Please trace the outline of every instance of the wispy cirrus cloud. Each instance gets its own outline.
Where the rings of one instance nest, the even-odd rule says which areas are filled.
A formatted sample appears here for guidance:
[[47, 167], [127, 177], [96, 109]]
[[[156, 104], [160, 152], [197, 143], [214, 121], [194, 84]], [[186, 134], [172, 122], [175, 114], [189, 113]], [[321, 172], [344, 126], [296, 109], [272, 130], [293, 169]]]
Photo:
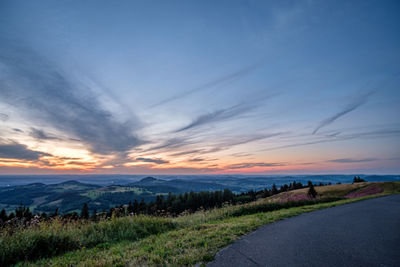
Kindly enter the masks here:
[[187, 161], [192, 162], [202, 162], [206, 160], [203, 158], [192, 158]]
[[235, 153], [231, 154], [231, 156], [236, 157], [247, 157], [253, 155], [249, 153], [237, 152], [239, 153]]
[[203, 114], [194, 119], [191, 123], [175, 131], [176, 132], [181, 132], [202, 126], [208, 124], [227, 120], [232, 119], [236, 117], [252, 110], [259, 107], [260, 104], [265, 100], [275, 95], [270, 95], [265, 97], [259, 97], [257, 100], [244, 102], [231, 106], [227, 108], [221, 109]]
[[356, 100], [349, 104], [340, 111], [335, 114], [332, 116], [327, 118], [320, 122], [320, 124], [316, 127], [312, 133], [312, 134], [316, 134], [320, 129], [330, 124], [331, 124], [338, 119], [355, 110], [367, 102], [368, 99], [372, 92], [369, 92], [369, 93], [361, 95]]
[[191, 150], [187, 150], [171, 154], [170, 156], [181, 156], [193, 154], [200, 154], [204, 151], [206, 150], [203, 149], [195, 149]]
[[135, 159], [138, 161], [151, 163], [160, 164], [164, 164], [169, 163], [169, 161], [158, 158], [149, 158], [139, 157]]
[[341, 134], [335, 135], [329, 135], [323, 136], [316, 140], [312, 139], [314, 135], [309, 136], [308, 140], [302, 141], [298, 141], [291, 143], [283, 145], [267, 148], [258, 151], [267, 151], [278, 150], [288, 148], [306, 146], [323, 143], [327, 143], [344, 141], [359, 138], [380, 138], [385, 137], [400, 136], [400, 129], [396, 128], [384, 128], [386, 129], [381, 129], [370, 131], [357, 132], [345, 134], [341, 132]]
[[360, 159], [344, 158], [339, 158], [341, 159], [336, 159], [330, 160], [327, 162], [342, 163], [354, 163], [369, 162], [379, 160], [376, 158], [366, 158]]
[[226, 169], [244, 169], [258, 167], [275, 167], [284, 166], [287, 164], [283, 163], [274, 163], [256, 162], [249, 162], [247, 163], [241, 163], [233, 164], [225, 166]]
[[247, 105], [243, 105], [239, 104], [225, 109], [220, 109], [213, 112], [208, 113], [201, 115], [195, 119], [189, 124], [175, 131], [177, 132], [181, 132], [207, 124], [211, 123], [225, 120], [230, 119], [238, 115], [248, 111], [255, 107], [252, 107]]
[[204, 84], [194, 88], [175, 95], [159, 102], [151, 106], [151, 107], [155, 107], [186, 97], [199, 91], [207, 90], [208, 89], [219, 85], [225, 82], [231, 81], [237, 79], [246, 75], [256, 70], [261, 67], [264, 63], [266, 59], [263, 59], [259, 61], [250, 65], [228, 74], [215, 79]]
[[224, 141], [214, 143], [212, 146], [191, 149], [185, 149], [185, 146], [179, 146], [180, 151], [170, 154], [170, 156], [176, 156], [197, 155], [201, 155], [213, 153], [229, 149], [236, 146], [245, 144], [270, 138], [276, 137], [285, 134], [285, 132], [280, 132], [276, 133], [272, 133], [260, 134], [247, 136], [243, 136], [223, 137]]
[[196, 142], [190, 140], [190, 138], [186, 137], [175, 137], [171, 138], [162, 142], [161, 144], [153, 146], [148, 149], [144, 150], [148, 152], [150, 151], [169, 150], [177, 149], [186, 146], [196, 143]]

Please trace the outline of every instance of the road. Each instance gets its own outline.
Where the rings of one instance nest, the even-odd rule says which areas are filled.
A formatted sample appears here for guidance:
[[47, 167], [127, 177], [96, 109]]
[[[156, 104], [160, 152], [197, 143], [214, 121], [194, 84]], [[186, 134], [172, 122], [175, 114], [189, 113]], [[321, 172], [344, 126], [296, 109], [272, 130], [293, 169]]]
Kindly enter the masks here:
[[358, 202], [303, 214], [264, 226], [258, 229], [217, 253], [214, 261], [206, 266], [212, 267], [259, 266], [367, 266], [400, 266], [400, 195], [392, 195]]

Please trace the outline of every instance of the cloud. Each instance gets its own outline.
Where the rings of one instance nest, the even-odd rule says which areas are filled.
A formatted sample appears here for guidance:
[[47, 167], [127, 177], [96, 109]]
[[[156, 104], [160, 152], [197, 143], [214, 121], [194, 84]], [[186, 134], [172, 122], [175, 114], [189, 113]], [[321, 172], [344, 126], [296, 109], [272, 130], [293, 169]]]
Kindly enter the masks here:
[[189, 138], [177, 137], [176, 138], [172, 138], [165, 141], [162, 144], [154, 146], [146, 150], [147, 151], [161, 150], [170, 149], [174, 149], [182, 147], [188, 145], [192, 144], [195, 142], [189, 141]]
[[[229, 149], [235, 146], [245, 144], [252, 142], [261, 140], [278, 136], [285, 134], [285, 132], [277, 132], [279, 133], [274, 133], [262, 134], [250, 136], [237, 136], [229, 138], [225, 137], [223, 142], [217, 143], [212, 147], [204, 148], [195, 148], [193, 149], [180, 151], [170, 154], [170, 156], [181, 156], [197, 154], [203, 155]], [[186, 145], [182, 143], [182, 145], [173, 148], [179, 148]]]
[[2, 113], [0, 113], [0, 121], [7, 121], [9, 118], [10, 117], [6, 114]]
[[171, 154], [170, 156], [180, 156], [194, 154], [200, 153], [204, 151], [203, 149], [193, 149], [195, 150], [191, 150], [179, 152]]
[[17, 128], [13, 128], [13, 131], [21, 133], [25, 132], [22, 130]]
[[316, 134], [320, 129], [332, 123], [341, 117], [355, 110], [367, 102], [368, 98], [373, 93], [371, 92], [368, 93], [363, 95], [348, 105], [342, 110], [334, 115], [325, 119], [326, 120], [321, 121], [319, 125], [315, 128], [312, 134]]
[[231, 154], [231, 156], [236, 157], [246, 157], [251, 156], [253, 155], [249, 153], [237, 152], [239, 153], [235, 153]]
[[31, 130], [30, 135], [36, 139], [41, 140], [59, 140], [61, 139], [55, 136], [51, 135], [50, 135], [46, 133], [42, 130], [34, 128], [31, 128]]
[[265, 60], [266, 59], [263, 59], [251, 65], [245, 67], [236, 71], [206, 83], [202, 85], [186, 91], [175, 95], [162, 101], [157, 103], [150, 107], [155, 107], [183, 98], [199, 91], [207, 90], [208, 89], [216, 86], [228, 81], [234, 80], [241, 77], [246, 75], [254, 71], [262, 66]]
[[175, 131], [177, 132], [181, 132], [187, 130], [204, 125], [209, 123], [216, 122], [229, 119], [250, 110], [255, 107], [240, 104], [239, 105], [235, 105], [231, 107], [224, 109], [217, 110], [213, 112], [201, 115], [195, 119], [189, 124]]
[[256, 100], [247, 102], [240, 103], [224, 109], [221, 109], [201, 115], [196, 118], [189, 124], [175, 131], [176, 132], [180, 132], [184, 131], [201, 126], [206, 124], [218, 122], [230, 119], [254, 109], [258, 107], [262, 102], [268, 98], [272, 97], [273, 95], [268, 96], [260, 97]]
[[138, 161], [147, 162], [151, 163], [160, 164], [164, 164], [169, 163], [169, 161], [163, 160], [159, 158], [146, 158], [140, 157], [135, 159]]
[[202, 158], [193, 158], [188, 160], [190, 162], [201, 162], [206, 160]]
[[16, 43], [12, 44], [2, 39], [0, 45], [0, 64], [5, 74], [0, 79], [0, 96], [2, 100], [18, 107], [28, 116], [46, 123], [55, 128], [81, 140], [92, 152], [102, 154], [110, 154], [118, 152], [125, 152], [142, 143], [133, 133], [136, 125], [133, 121], [124, 123], [116, 120], [110, 112], [104, 110], [88, 86], [69, 78], [53, 64], [29, 49], [22, 48]]
[[393, 128], [391, 129], [381, 129], [373, 131], [358, 132], [349, 134], [344, 134], [331, 136], [327, 135], [325, 139], [314, 140], [295, 143], [263, 149], [258, 151], [269, 151], [282, 149], [294, 147], [306, 146], [311, 145], [323, 143], [328, 143], [342, 141], [350, 140], [358, 138], [380, 138], [385, 137], [400, 136], [400, 129]]
[[356, 159], [344, 158], [340, 158], [342, 159], [336, 159], [330, 160], [327, 162], [342, 163], [353, 163], [368, 162], [375, 161], [379, 159], [373, 158]]
[[0, 158], [7, 158], [14, 159], [27, 160], [31, 161], [36, 160], [43, 156], [51, 156], [51, 154], [46, 153], [29, 149], [26, 145], [21, 144], [14, 142], [10, 142], [12, 143], [6, 143], [0, 144]]
[[226, 147], [231, 147], [239, 145], [246, 144], [252, 142], [270, 138], [283, 135], [289, 132], [276, 132], [278, 133], [273, 133], [261, 134], [250, 136], [240, 137], [236, 137], [231, 140], [229, 140], [227, 141], [220, 145]]
[[285, 166], [285, 164], [283, 163], [273, 163], [255, 162], [251, 162], [249, 163], [244, 163], [232, 164], [225, 167], [227, 169], [243, 169], [257, 167], [272, 167]]

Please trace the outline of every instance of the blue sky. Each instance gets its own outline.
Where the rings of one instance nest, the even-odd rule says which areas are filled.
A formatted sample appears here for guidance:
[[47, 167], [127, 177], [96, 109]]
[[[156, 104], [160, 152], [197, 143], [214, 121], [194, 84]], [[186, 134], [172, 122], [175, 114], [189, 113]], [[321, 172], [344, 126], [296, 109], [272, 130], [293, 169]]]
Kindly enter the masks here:
[[0, 172], [5, 173], [246, 173], [398, 173], [400, 169], [400, 107], [400, 53], [399, 14], [400, 6], [397, 1], [89, 1], [1, 1], [0, 9]]

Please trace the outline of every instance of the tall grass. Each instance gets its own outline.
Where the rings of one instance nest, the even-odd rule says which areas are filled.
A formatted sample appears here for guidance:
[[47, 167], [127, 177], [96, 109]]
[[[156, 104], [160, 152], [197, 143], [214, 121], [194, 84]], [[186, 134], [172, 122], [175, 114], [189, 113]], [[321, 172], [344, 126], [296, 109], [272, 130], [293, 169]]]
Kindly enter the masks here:
[[105, 246], [117, 242], [125, 240], [134, 241], [150, 235], [164, 232], [168, 230], [174, 229], [176, 225], [170, 219], [145, 216], [130, 216], [132, 217], [115, 218], [98, 222], [85, 222], [79, 221], [66, 223], [56, 219], [50, 222], [46, 222], [34, 227], [18, 230], [12, 233], [6, 229], [0, 234], [0, 266], [7, 266], [25, 260], [34, 260], [40, 258], [55, 256], [76, 249], [93, 247], [98, 245]]
[[293, 207], [297, 207], [337, 201], [343, 198], [322, 198], [324, 199], [306, 200], [300, 201], [278, 202], [268, 202], [267, 199], [261, 199], [257, 201], [239, 205], [227, 205], [221, 208], [215, 208], [210, 210], [202, 211], [198, 211], [192, 214], [180, 216], [172, 220], [176, 223], [181, 227], [187, 227], [203, 223], [234, 217], [253, 214], [261, 212], [268, 212], [281, 209], [285, 209]]
[[[231, 206], [209, 211], [203, 211], [198, 214], [187, 215], [174, 219], [180, 224], [176, 229], [159, 234], [149, 236], [134, 242], [125, 241], [113, 244], [109, 247], [103, 248], [95, 248], [84, 250], [78, 250], [48, 259], [43, 259], [34, 263], [24, 262], [24, 266], [194, 266], [203, 266], [214, 258], [215, 253], [241, 236], [263, 225], [303, 213], [353, 202], [374, 197], [376, 196], [367, 196], [362, 198], [338, 200], [338, 201], [277, 210], [269, 212], [261, 212], [253, 214], [233, 217], [226, 215], [235, 207]], [[265, 204], [260, 201], [257, 205]], [[204, 220], [206, 223], [197, 223]], [[223, 218], [214, 220], [218, 217]]]

